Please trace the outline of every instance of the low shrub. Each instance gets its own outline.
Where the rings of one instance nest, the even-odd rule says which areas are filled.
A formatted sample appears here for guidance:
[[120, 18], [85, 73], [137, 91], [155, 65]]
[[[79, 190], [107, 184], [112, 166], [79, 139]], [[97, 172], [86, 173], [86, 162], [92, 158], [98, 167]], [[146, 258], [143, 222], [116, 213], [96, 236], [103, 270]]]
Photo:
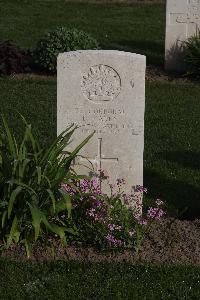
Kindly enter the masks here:
[[12, 41], [6, 40], [8, 41], [4, 41], [0, 42], [0, 75], [10, 75], [16, 73], [24, 73], [30, 71], [30, 65], [32, 61], [32, 57], [30, 51], [26, 50], [24, 50], [19, 47]]
[[34, 61], [40, 68], [50, 72], [55, 73], [57, 68], [57, 57], [59, 53], [78, 50], [93, 49], [98, 49], [98, 42], [92, 37], [89, 34], [74, 28], [75, 29], [70, 29], [63, 27], [57, 27], [56, 30], [46, 33], [44, 37], [40, 40], [38, 42], [34, 51], [33, 50]]
[[32, 242], [37, 240], [39, 237], [44, 239], [49, 237], [51, 233], [57, 234], [63, 243], [65, 243], [67, 233], [75, 234], [74, 228], [65, 226], [62, 220], [58, 216], [59, 212], [65, 213], [70, 220], [71, 216], [71, 199], [61, 188], [61, 183], [65, 180], [66, 182], [77, 177], [70, 166], [72, 162], [81, 148], [85, 145], [91, 136], [85, 139], [75, 150], [64, 155], [62, 151], [66, 148], [76, 128], [72, 126], [68, 128], [61, 134], [57, 138], [48, 149], [44, 149], [40, 146], [32, 132], [31, 126], [24, 119], [25, 129], [23, 140], [20, 142], [16, 140], [5, 119], [3, 117], [3, 128], [0, 133], [0, 239], [8, 249], [13, 242], [18, 243], [22, 243], [26, 246], [27, 255], [30, 256]]
[[200, 30], [197, 34], [197, 35], [191, 37], [185, 42], [184, 47], [185, 60], [187, 68], [187, 75], [193, 76], [199, 78], [200, 78]]
[[[152, 222], [158, 221], [165, 215], [164, 202], [158, 199], [154, 203], [153, 207], [147, 207], [145, 204], [145, 196], [142, 205], [141, 200], [141, 194], [148, 192], [143, 187], [137, 186], [132, 194], [125, 194], [123, 191], [123, 185], [125, 184], [125, 180], [121, 179], [117, 179], [115, 185], [109, 183], [109, 177], [105, 176], [104, 172], [101, 172], [101, 179], [96, 178], [76, 180], [69, 184], [64, 183], [62, 187], [66, 194], [70, 196], [72, 200], [72, 219], [73, 225], [77, 230], [77, 236], [71, 236], [71, 241], [76, 244], [96, 246], [102, 250], [122, 248], [134, 248], [137, 252], [139, 251], [143, 240], [149, 229]], [[111, 190], [111, 195], [104, 194], [101, 190], [99, 180], [106, 180]], [[67, 215], [63, 214], [59, 217], [65, 220]]]

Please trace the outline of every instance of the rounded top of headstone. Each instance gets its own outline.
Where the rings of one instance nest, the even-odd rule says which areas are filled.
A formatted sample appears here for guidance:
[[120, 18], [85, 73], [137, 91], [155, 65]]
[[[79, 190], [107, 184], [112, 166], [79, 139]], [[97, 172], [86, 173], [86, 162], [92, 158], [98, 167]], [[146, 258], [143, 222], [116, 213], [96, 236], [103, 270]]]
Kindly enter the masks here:
[[68, 56], [69, 57], [77, 57], [85, 55], [94, 56], [92, 55], [99, 56], [103, 55], [116, 56], [123, 56], [132, 58], [144, 61], [145, 63], [146, 59], [146, 56], [144, 55], [128, 52], [116, 50], [79, 50], [75, 51], [72, 51], [61, 53], [58, 55], [58, 59], [64, 57]]

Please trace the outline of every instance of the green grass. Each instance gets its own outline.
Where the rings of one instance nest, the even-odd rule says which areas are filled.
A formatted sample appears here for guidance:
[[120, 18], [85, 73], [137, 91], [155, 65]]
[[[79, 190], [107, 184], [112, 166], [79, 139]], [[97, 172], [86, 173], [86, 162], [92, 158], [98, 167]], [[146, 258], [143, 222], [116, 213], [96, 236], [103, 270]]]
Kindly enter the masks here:
[[[199, 194], [200, 196], [200, 156], [199, 152], [200, 130], [200, 121], [199, 117], [200, 113], [200, 86], [196, 84], [173, 84], [147, 83], [146, 90], [145, 136], [144, 171], [144, 184], [149, 190], [149, 196], [155, 198], [159, 197], [164, 200], [172, 207], [177, 208], [179, 213], [187, 206], [189, 209], [184, 216], [191, 217], [198, 217], [200, 209]], [[56, 80], [52, 78], [48, 80], [18, 80], [3, 78], [0, 81], [1, 104], [0, 111], [6, 115], [10, 124], [19, 135], [22, 130], [20, 120], [15, 110], [23, 114], [34, 127], [43, 144], [47, 145], [56, 137]]]
[[21, 300], [38, 299], [47, 300], [56, 299], [96, 299], [141, 299], [153, 299], [199, 299], [200, 295], [200, 268], [196, 267], [162, 267], [152, 266], [132, 266], [125, 263], [95, 263], [63, 262], [60, 261], [48, 263], [26, 263], [10, 261], [9, 262], [1, 260], [0, 265], [1, 284], [0, 287], [0, 299], [17, 299]]
[[43, 34], [59, 25], [79, 28], [90, 33], [100, 41], [102, 47], [108, 49], [116, 49], [134, 52], [147, 55], [147, 59], [148, 63], [157, 64], [162, 64], [164, 52], [165, 16], [165, 5], [148, 5], [136, 4], [132, 5], [96, 4], [67, 3], [63, 0], [5, 0], [0, 0], [0, 33], [1, 39], [11, 39], [15, 41], [20, 45], [24, 47], [34, 47]]
[[157, 299], [161, 300], [166, 299], [193, 299], [195, 300], [200, 298], [200, 267], [168, 267], [132, 266], [125, 263], [95, 263], [63, 262], [60, 261], [48, 263], [28, 263], [0, 260], [0, 267], [1, 282], [0, 287], [0, 299], [5, 300], [9, 299], [24, 300], [38, 299], [46, 300], [57, 299], [61, 300], [90, 299], [111, 299], [115, 300], [124, 299], [153, 300]]

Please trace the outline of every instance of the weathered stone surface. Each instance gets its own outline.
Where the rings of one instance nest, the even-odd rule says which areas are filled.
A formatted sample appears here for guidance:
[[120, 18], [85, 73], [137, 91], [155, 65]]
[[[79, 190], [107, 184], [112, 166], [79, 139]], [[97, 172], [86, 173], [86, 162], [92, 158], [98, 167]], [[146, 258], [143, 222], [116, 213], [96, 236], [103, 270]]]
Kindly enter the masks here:
[[200, 0], [167, 0], [166, 26], [165, 56], [165, 68], [170, 71], [184, 71], [185, 67], [183, 60], [182, 49], [182, 42], [186, 40], [197, 33], [198, 29], [200, 29]]
[[76, 123], [79, 127], [74, 136], [72, 144], [70, 146], [72, 149], [91, 133], [95, 130], [95, 134], [91, 140], [84, 148], [81, 152], [82, 157], [76, 162], [80, 164], [76, 169], [80, 174], [87, 174], [91, 171], [98, 174], [100, 169], [106, 170], [113, 183], [118, 178], [124, 178], [126, 181], [126, 191], [130, 192], [131, 188], [136, 185], [143, 185], [143, 158], [144, 136], [145, 81], [145, 56], [125, 52], [106, 50], [101, 51], [97, 50], [91, 50], [87, 51], [78, 51], [65, 53], [58, 55], [57, 115], [57, 130], [58, 134], [66, 128], [70, 123]]

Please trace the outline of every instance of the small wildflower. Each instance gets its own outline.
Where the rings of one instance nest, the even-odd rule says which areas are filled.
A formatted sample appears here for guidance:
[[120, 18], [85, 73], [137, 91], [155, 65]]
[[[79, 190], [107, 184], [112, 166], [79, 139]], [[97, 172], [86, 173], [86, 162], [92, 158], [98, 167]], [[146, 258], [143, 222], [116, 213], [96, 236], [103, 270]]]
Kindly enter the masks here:
[[147, 188], [143, 187], [144, 186], [137, 185], [135, 188], [135, 192], [147, 193]]
[[108, 228], [110, 231], [114, 231], [115, 227], [114, 229], [114, 224], [108, 224]]
[[132, 237], [135, 233], [135, 231], [133, 229], [132, 231], [128, 231], [129, 236]]
[[121, 230], [122, 228], [122, 226], [113, 224], [108, 224], [108, 229], [111, 231], [117, 230]]
[[156, 208], [150, 207], [147, 212], [147, 217], [153, 219], [160, 220], [163, 216], [165, 214], [164, 210], [160, 208]]
[[91, 208], [87, 210], [86, 213], [87, 215], [91, 217], [95, 217], [95, 212], [97, 211], [93, 208]]
[[160, 206], [164, 204], [164, 202], [162, 200], [158, 199], [157, 198], [155, 202], [157, 206]]
[[125, 184], [125, 179], [121, 178], [118, 178], [116, 181], [117, 186], [121, 186]]
[[104, 238], [109, 242], [110, 245], [116, 246], [114, 247], [120, 246], [124, 243], [119, 239], [116, 239], [113, 235], [109, 234]]
[[137, 221], [139, 222], [138, 223], [141, 225], [142, 225], [146, 226], [148, 222], [146, 221], [148, 220], [142, 219]]

